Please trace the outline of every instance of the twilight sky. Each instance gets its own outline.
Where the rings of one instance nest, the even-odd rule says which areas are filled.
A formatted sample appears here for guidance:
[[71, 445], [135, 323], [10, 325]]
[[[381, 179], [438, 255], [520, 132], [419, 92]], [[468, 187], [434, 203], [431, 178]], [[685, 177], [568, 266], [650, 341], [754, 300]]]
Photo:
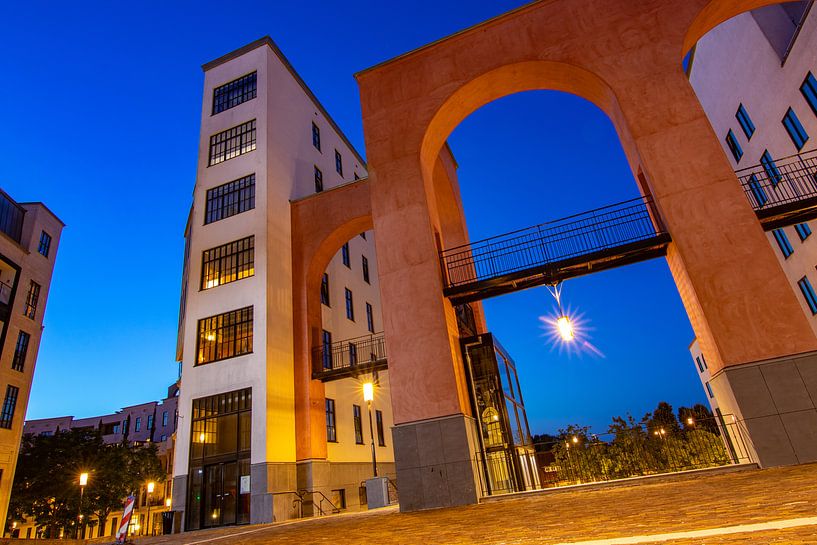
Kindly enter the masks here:
[[[224, 1], [64, 2], [34, 0], [7, 5], [0, 20], [2, 129], [0, 133], [0, 186], [18, 201], [43, 201], [67, 224], [59, 251], [27, 419], [69, 415], [82, 417], [108, 413], [127, 405], [161, 398], [176, 377], [175, 348], [184, 224], [194, 182], [203, 76], [200, 65], [262, 36], [270, 34], [356, 146], [364, 154], [358, 88], [351, 74], [525, 3], [519, 0], [421, 0], [405, 3], [366, 0], [295, 2]], [[693, 335], [665, 261], [655, 260], [566, 282], [563, 295], [566, 305], [584, 316], [594, 345], [605, 357], [559, 352], [544, 335], [538, 317], [552, 311], [552, 299], [543, 287], [486, 301], [489, 325], [517, 362], [532, 432], [552, 432], [571, 423], [591, 424], [600, 433], [614, 416], [630, 412], [639, 417], [664, 399], [676, 406], [705, 401], [686, 348]], [[475, 240], [638, 196], [613, 126], [602, 112], [581, 98], [553, 92], [532, 92], [506, 97], [479, 110], [461, 124], [449, 139], [456, 157], [471, 236]]]

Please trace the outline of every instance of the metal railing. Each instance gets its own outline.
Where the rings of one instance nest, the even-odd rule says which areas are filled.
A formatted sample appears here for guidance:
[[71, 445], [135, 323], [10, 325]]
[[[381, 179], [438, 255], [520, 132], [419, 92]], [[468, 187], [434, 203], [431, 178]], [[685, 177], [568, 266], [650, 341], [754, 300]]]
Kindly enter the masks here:
[[810, 151], [776, 160], [762, 161], [760, 164], [736, 171], [742, 187], [753, 209], [757, 212], [763, 211], [774, 207], [794, 204], [808, 199], [817, 198], [817, 150]]
[[330, 345], [318, 347], [313, 350], [313, 360], [316, 369], [324, 371], [335, 371], [367, 365], [386, 360], [386, 346], [383, 332], [375, 334], [334, 342]]
[[455, 287], [500, 277], [534, 268], [557, 267], [559, 262], [647, 240], [666, 233], [658, 218], [652, 199], [648, 197], [641, 197], [612, 205], [450, 249], [442, 251], [440, 255], [446, 276], [447, 287]]

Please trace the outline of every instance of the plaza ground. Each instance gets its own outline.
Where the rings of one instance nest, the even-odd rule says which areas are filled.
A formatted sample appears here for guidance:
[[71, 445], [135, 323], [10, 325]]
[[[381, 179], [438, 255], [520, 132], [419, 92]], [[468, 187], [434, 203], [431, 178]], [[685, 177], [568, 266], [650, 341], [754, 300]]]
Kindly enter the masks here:
[[[600, 489], [566, 490], [553, 493], [534, 493], [485, 502], [479, 505], [402, 514], [393, 507], [370, 512], [352, 513], [275, 525], [235, 527], [140, 539], [138, 545], [187, 545], [211, 543], [215, 545], [303, 544], [458, 544], [593, 543], [669, 543], [674, 545], [793, 544], [817, 544], [817, 464], [759, 470], [750, 470], [721, 474], [701, 473], [657, 480], [634, 481]], [[700, 537], [673, 536], [668, 540], [644, 540], [646, 535], [709, 530], [715, 535]], [[760, 530], [728, 534], [723, 529], [743, 525], [762, 525]], [[783, 521], [795, 527], [776, 529], [763, 524]]]

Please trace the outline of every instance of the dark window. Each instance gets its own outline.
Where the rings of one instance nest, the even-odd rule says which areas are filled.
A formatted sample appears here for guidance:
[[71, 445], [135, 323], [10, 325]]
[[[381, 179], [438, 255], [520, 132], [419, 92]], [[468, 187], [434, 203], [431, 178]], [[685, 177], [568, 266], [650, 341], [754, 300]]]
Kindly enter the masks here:
[[141, 417], [137, 417], [135, 420], [135, 425], [134, 430], [135, 432], [139, 432], [141, 428]]
[[205, 225], [255, 208], [255, 173], [244, 177], [216, 187], [207, 191], [205, 218]]
[[198, 321], [198, 329], [197, 364], [204, 364], [238, 356], [253, 352], [253, 307], [249, 306], [241, 309], [205, 318]]
[[768, 197], [760, 182], [755, 174], [752, 174], [748, 184], [754, 198], [756, 207], [761, 207], [765, 205], [768, 201]]
[[120, 425], [121, 424], [117, 423], [113, 425], [113, 434], [119, 434], [120, 430]]
[[353, 405], [353, 418], [354, 424], [355, 440], [356, 444], [363, 444], [363, 435], [362, 424], [361, 407], [357, 405]]
[[19, 390], [16, 386], [7, 385], [7, 388], [2, 410], [0, 414], [0, 428], [11, 429]]
[[371, 303], [366, 303], [366, 309], [367, 323], [368, 331], [374, 333], [373, 309]]
[[212, 166], [249, 152], [256, 149], [256, 120], [251, 120], [211, 136], [210, 140], [209, 157], [209, 161], [208, 166]]
[[744, 106], [740, 104], [736, 114], [737, 120], [749, 140], [755, 131], [755, 127]]
[[167, 435], [166, 434], [162, 434], [160, 437], [160, 441], [164, 442], [167, 439]]
[[350, 255], [349, 244], [348, 242], [343, 245], [341, 250], [342, 258], [343, 263], [346, 267], [351, 268], [350, 261]]
[[10, 198], [10, 197], [0, 190], [0, 230], [10, 236], [11, 238], [19, 243], [21, 241], [22, 227], [25, 213], [24, 209]]
[[358, 361], [357, 358], [357, 347], [355, 343], [350, 342], [348, 346], [349, 350], [349, 359], [350, 365], [356, 365]]
[[807, 101], [815, 115], [817, 115], [817, 78], [809, 71], [800, 89], [806, 101]]
[[359, 180], [360, 178], [356, 171], [354, 174], [354, 180]]
[[346, 498], [345, 489], [332, 489], [332, 495], [331, 500], [333, 505], [338, 509], [346, 509], [347, 505], [346, 502]]
[[709, 382], [706, 382], [705, 385], [708, 395], [710, 398], [714, 398], [714, 394], [711, 387]]
[[335, 404], [335, 400], [326, 397], [325, 401], [327, 442], [337, 442], [336, 419]]
[[163, 411], [162, 418], [162, 425], [163, 427], [167, 427], [168, 423], [168, 411]]
[[254, 236], [251, 236], [203, 251], [202, 258], [201, 290], [205, 290], [246, 278], [254, 275]]
[[704, 369], [707, 369], [708, 367], [707, 363], [706, 362], [705, 357], [702, 353], [700, 357], [703, 364]]
[[798, 281], [798, 285], [812, 313], [813, 314], [817, 314], [817, 295], [814, 290], [808, 278], [804, 277]]
[[331, 306], [330, 305], [329, 278], [328, 273], [324, 273], [322, 279], [320, 291], [320, 295], [321, 303], [327, 306]]
[[365, 232], [361, 232], [359, 236], [365, 240], [367, 237], [366, 238], [366, 234]]
[[321, 144], [320, 129], [313, 121], [312, 126], [312, 141], [313, 145], [317, 150], [321, 151]]
[[335, 151], [335, 156], [336, 170], [342, 177], [343, 173], [342, 157], [341, 155], [336, 149]]
[[378, 440], [378, 446], [385, 446], [385, 439], [383, 423], [383, 416], [381, 410], [376, 410], [376, 424]]
[[330, 331], [322, 330], [322, 363], [324, 369], [332, 369], [332, 335]]
[[316, 165], [314, 168], [314, 174], [315, 192], [322, 192], [324, 189], [323, 183], [322, 172]]
[[354, 315], [353, 296], [352, 291], [347, 288], [345, 288], [346, 315], [348, 319], [354, 321]]
[[789, 240], [783, 229], [774, 229], [773, 234], [784, 257], [784, 258], [788, 258], [793, 252], [793, 248], [789, 241]]
[[765, 150], [760, 160], [765, 172], [773, 187], [774, 187], [782, 180], [782, 176], [775, 162], [769, 152]]
[[369, 266], [367, 257], [366, 256], [362, 256], [362, 264], [363, 278], [365, 282], [370, 284]]
[[38, 251], [41, 254], [45, 257], [48, 257], [50, 249], [51, 241], [52, 239], [50, 235], [42, 230], [39, 242]]
[[212, 114], [214, 115], [257, 97], [257, 71], [239, 78], [215, 88], [213, 98], [213, 105]]
[[704, 372], [704, 368], [700, 356], [699, 356], [695, 358], [695, 359], [700, 372], [702, 373]]
[[795, 229], [801, 241], [805, 241], [809, 237], [812, 232], [808, 224], [806, 223], [801, 223], [796, 225], [795, 224]]
[[148, 430], [152, 430], [153, 428], [153, 424], [154, 416], [152, 415], [148, 415], [147, 420], [147, 428]]
[[743, 152], [732, 130], [730, 129], [726, 137], [726, 142], [736, 162], [739, 162], [742, 157]]
[[41, 286], [32, 280], [29, 287], [24, 307], [24, 315], [32, 320], [35, 319]]
[[18, 337], [12, 362], [12, 369], [19, 371], [24, 371], [25, 361], [30, 339], [30, 335], [26, 332], [20, 331]]
[[792, 108], [789, 108], [782, 121], [783, 124], [798, 151], [802, 149], [809, 137]]

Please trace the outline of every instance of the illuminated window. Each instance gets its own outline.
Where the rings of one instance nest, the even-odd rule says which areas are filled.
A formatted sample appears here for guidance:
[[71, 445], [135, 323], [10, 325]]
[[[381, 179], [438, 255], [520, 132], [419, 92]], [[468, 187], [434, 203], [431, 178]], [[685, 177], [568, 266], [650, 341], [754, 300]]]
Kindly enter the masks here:
[[326, 398], [325, 401], [326, 423], [327, 441], [332, 442], [337, 442], [336, 424], [335, 401], [334, 399]]
[[203, 251], [202, 264], [201, 289], [206, 290], [224, 284], [233, 282], [254, 275], [254, 236], [251, 236]]
[[730, 129], [726, 137], [726, 141], [727, 145], [731, 152], [736, 162], [739, 162], [743, 155], [743, 152], [732, 130]]
[[257, 72], [253, 72], [242, 77], [236, 79], [228, 83], [215, 88], [213, 98], [213, 105], [212, 114], [214, 115], [257, 97]]
[[12, 369], [19, 371], [23, 371], [24, 369], [26, 357], [30, 339], [30, 335], [26, 332], [20, 331], [18, 337], [12, 362]]
[[16, 406], [16, 402], [18, 397], [19, 389], [14, 386], [8, 385], [7, 388], [0, 418], [0, 428], [11, 429]]
[[499, 446], [503, 444], [499, 412], [494, 407], [488, 407], [482, 412], [483, 434], [486, 447]]
[[363, 444], [363, 435], [362, 424], [361, 407], [357, 405], [353, 405], [353, 418], [354, 424], [355, 440], [356, 444]]
[[198, 365], [209, 363], [250, 353], [253, 349], [253, 306], [244, 308], [198, 320], [198, 332], [197, 361]]
[[809, 137], [792, 108], [789, 108], [782, 121], [783, 124], [798, 151], [802, 149]]
[[252, 151], [256, 149], [256, 120], [251, 120], [211, 136], [210, 140], [209, 157], [209, 161], [208, 166], [212, 166]]
[[32, 280], [30, 283], [24, 307], [23, 315], [33, 320], [35, 319], [41, 286]]
[[212, 223], [255, 208], [255, 174], [251, 174], [207, 191], [205, 218], [205, 224]]
[[51, 241], [52, 239], [50, 235], [44, 231], [42, 231], [41, 234], [38, 247], [38, 252], [45, 257], [48, 257], [50, 250]]

